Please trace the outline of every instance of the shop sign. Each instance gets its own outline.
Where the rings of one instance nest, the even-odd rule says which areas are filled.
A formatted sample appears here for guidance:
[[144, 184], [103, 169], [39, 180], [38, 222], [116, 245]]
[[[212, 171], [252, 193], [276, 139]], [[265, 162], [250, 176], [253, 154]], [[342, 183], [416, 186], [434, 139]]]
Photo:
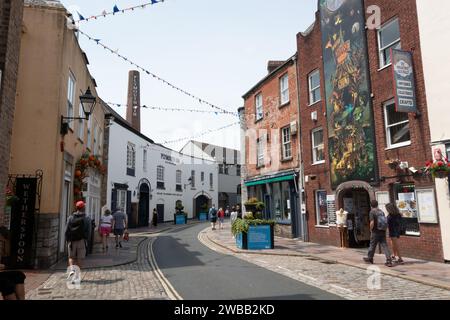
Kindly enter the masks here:
[[418, 113], [417, 107], [414, 72], [412, 54], [409, 52], [400, 50], [392, 49], [393, 72], [396, 103], [396, 111], [406, 113]]

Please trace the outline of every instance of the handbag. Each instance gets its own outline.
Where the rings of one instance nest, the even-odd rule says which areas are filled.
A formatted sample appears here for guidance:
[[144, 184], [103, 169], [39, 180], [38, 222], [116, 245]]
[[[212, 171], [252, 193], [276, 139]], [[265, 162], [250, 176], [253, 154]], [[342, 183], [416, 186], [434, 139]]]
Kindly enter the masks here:
[[123, 240], [124, 238], [124, 241], [129, 241], [129, 234], [130, 233], [126, 232], [124, 234]]

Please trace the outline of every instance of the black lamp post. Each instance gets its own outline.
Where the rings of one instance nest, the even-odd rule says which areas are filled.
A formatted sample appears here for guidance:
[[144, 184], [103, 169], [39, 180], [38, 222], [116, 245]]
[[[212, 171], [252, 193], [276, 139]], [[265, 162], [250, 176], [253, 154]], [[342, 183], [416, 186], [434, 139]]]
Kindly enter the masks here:
[[85, 116], [84, 118], [78, 117], [67, 117], [61, 116], [61, 135], [65, 135], [68, 133], [69, 125], [70, 121], [77, 120], [89, 120], [90, 115], [92, 114], [96, 105], [97, 100], [95, 96], [93, 96], [89, 86], [86, 92], [86, 93], [80, 96], [80, 102], [82, 106]]

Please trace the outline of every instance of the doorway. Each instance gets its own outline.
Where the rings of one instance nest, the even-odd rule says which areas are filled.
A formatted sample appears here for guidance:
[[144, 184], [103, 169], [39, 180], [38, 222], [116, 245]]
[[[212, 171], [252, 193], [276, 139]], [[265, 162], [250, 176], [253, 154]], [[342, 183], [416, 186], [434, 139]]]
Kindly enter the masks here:
[[207, 197], [204, 195], [199, 195], [195, 200], [195, 217], [198, 218], [200, 213], [208, 213], [209, 211], [210, 206], [208, 197]]
[[341, 205], [348, 214], [348, 242], [350, 248], [368, 248], [370, 244], [370, 222], [369, 218], [370, 208], [370, 196], [366, 190], [360, 189], [362, 190], [348, 190], [343, 193]]
[[158, 204], [157, 207], [158, 223], [164, 223], [165, 218], [164, 213], [164, 204]]
[[138, 227], [148, 227], [149, 225], [149, 201], [150, 189], [148, 185], [143, 183], [140, 187], [139, 199], [138, 218]]

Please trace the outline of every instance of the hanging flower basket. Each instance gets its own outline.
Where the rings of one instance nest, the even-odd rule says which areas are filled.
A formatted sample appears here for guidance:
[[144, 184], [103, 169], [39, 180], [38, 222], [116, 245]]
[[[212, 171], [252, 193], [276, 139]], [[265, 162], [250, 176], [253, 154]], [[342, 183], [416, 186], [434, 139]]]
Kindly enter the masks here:
[[426, 171], [430, 173], [431, 174], [433, 178], [443, 179], [447, 178], [450, 174], [450, 163], [447, 163], [447, 161], [438, 161], [434, 162], [430, 161], [426, 163]]
[[83, 184], [84, 179], [88, 177], [88, 170], [91, 168], [97, 170], [101, 174], [106, 174], [106, 167], [102, 165], [102, 164], [98, 156], [85, 152], [82, 156], [77, 162], [75, 171], [74, 188], [74, 202], [80, 201], [84, 201], [83, 194], [82, 192], [84, 183]]

